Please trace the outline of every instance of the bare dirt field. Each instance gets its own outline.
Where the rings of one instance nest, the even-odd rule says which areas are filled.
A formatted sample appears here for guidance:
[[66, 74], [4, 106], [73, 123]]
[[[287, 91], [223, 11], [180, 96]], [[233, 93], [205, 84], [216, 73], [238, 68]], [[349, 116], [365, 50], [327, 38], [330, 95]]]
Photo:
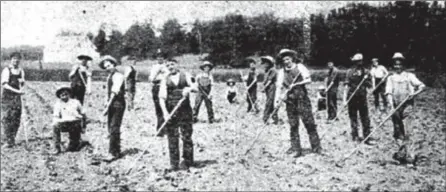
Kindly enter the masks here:
[[[214, 109], [219, 122], [208, 125], [205, 107], [201, 108], [199, 122], [195, 124], [193, 136], [195, 159], [199, 166], [190, 169], [171, 173], [165, 172], [169, 165], [167, 139], [155, 137], [155, 114], [149, 83], [137, 83], [137, 94], [135, 98], [135, 111], [126, 112], [121, 130], [123, 158], [110, 163], [95, 161], [96, 157], [106, 154], [108, 149], [107, 130], [103, 123], [105, 118], [100, 115], [105, 103], [106, 93], [103, 82], [94, 82], [92, 95], [86, 97], [86, 112], [91, 121], [82, 139], [93, 145], [84, 147], [80, 152], [69, 152], [56, 156], [49, 155], [52, 131], [50, 126], [52, 115], [52, 105], [57, 98], [54, 93], [57, 87], [70, 84], [66, 82], [29, 82], [26, 88], [24, 125], [27, 129], [29, 140], [26, 146], [23, 127], [20, 128], [17, 138], [18, 146], [12, 149], [1, 151], [1, 191], [17, 190], [50, 191], [146, 191], [157, 190], [170, 191], [174, 190], [187, 191], [260, 191], [271, 190], [290, 191], [322, 191], [446, 191], [446, 143], [446, 127], [445, 90], [429, 88], [417, 97], [414, 126], [415, 130], [414, 136], [416, 152], [426, 158], [414, 167], [399, 164], [392, 160], [392, 154], [398, 149], [392, 137], [393, 128], [390, 121], [374, 133], [379, 140], [376, 146], [361, 146], [360, 150], [348, 159], [343, 167], [336, 166], [335, 162], [351, 152], [358, 144], [351, 141], [349, 120], [345, 110], [337, 123], [326, 124], [326, 111], [314, 112], [320, 135], [325, 135], [322, 141], [323, 155], [309, 153], [297, 159], [285, 154], [289, 146], [289, 124], [263, 126], [261, 119], [262, 114], [246, 114], [246, 103], [243, 96], [237, 96], [241, 104], [231, 105], [226, 101], [223, 82], [214, 87]], [[322, 82], [315, 82], [308, 87], [313, 107], [316, 110], [316, 89]], [[300, 130], [302, 145], [306, 150], [310, 147], [305, 129], [301, 125]], [[264, 129], [249, 155], [243, 155], [258, 132]], [[377, 126], [380, 122], [373, 106], [369, 108], [372, 125]], [[265, 101], [265, 95], [258, 92], [259, 102], [262, 109]], [[280, 118], [287, 122], [283, 106], [279, 113]], [[244, 86], [238, 83], [240, 92], [245, 91]], [[67, 142], [67, 136], [64, 132], [62, 140]], [[372, 106], [372, 97], [369, 96], [369, 106]]]

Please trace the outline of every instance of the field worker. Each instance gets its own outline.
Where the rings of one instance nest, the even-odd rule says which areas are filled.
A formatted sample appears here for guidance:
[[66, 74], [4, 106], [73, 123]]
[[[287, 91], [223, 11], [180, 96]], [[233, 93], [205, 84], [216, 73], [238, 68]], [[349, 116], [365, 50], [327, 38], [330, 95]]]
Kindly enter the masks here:
[[263, 118], [264, 123], [266, 124], [268, 123], [268, 119], [272, 114], [273, 124], [278, 124], [279, 122], [277, 112], [278, 111], [274, 112], [274, 106], [276, 87], [277, 76], [277, 72], [275, 68], [275, 60], [273, 57], [269, 56], [263, 56], [265, 57], [261, 57], [261, 62], [265, 67], [265, 75], [266, 73], [265, 79], [263, 83], [264, 87], [262, 91], [266, 93], [266, 100]]
[[205, 105], [207, 110], [209, 123], [213, 123], [214, 119], [214, 115], [212, 105], [212, 101], [211, 88], [214, 83], [213, 77], [212, 76], [211, 71], [213, 68], [213, 64], [208, 61], [204, 61], [202, 65], [200, 65], [200, 69], [204, 72], [198, 74], [195, 78], [198, 84], [198, 89], [199, 89], [198, 93], [196, 97], [195, 105], [193, 111], [193, 116], [194, 122], [198, 122], [198, 115], [201, 104], [204, 99]]
[[226, 93], [226, 97], [228, 101], [228, 102], [232, 104], [236, 102], [237, 90], [236, 85], [235, 87], [236, 82], [231, 78], [226, 82], [227, 86]]
[[250, 68], [247, 76], [243, 77], [243, 80], [246, 81], [247, 89], [247, 99], [248, 105], [247, 112], [249, 112], [253, 111], [254, 113], [258, 113], [259, 111], [258, 107], [256, 103], [257, 99], [257, 75], [258, 75], [256, 71], [256, 62], [253, 58], [249, 57], [244, 60], [248, 63]]
[[[311, 83], [310, 71], [302, 64], [300, 59], [297, 58], [297, 52], [289, 49], [282, 49], [277, 56], [283, 61], [284, 67], [278, 71], [276, 96], [275, 107], [277, 107], [281, 100], [285, 100], [287, 114], [290, 125], [290, 135], [291, 147], [288, 149], [287, 154], [295, 154], [294, 157], [298, 157], [302, 156], [302, 151], [299, 132], [299, 119], [301, 119], [304, 124], [308, 134], [312, 150], [315, 153], [321, 153], [322, 149], [320, 144], [320, 140], [312, 112], [311, 102], [308, 95], [305, 85]], [[286, 89], [290, 89], [287, 95], [280, 94]]]
[[[149, 76], [149, 80], [152, 84], [152, 96], [154, 103], [156, 116], [157, 118], [157, 122], [156, 131], [160, 128], [164, 121], [163, 114], [160, 105], [159, 95], [160, 83], [164, 76], [168, 74], [167, 68], [164, 64], [165, 56], [166, 55], [162, 53], [160, 49], [158, 49], [158, 51], [156, 55], [157, 63], [151, 68]], [[159, 136], [162, 137], [164, 134], [164, 130]]]
[[390, 108], [392, 109], [401, 104], [406, 97], [412, 96], [409, 100], [404, 103], [401, 108], [392, 115], [392, 120], [394, 127], [394, 137], [400, 147], [399, 151], [394, 154], [394, 159], [402, 162], [413, 163], [415, 159], [412, 149], [409, 147], [411, 142], [410, 138], [413, 133], [411, 125], [414, 114], [413, 112], [414, 104], [413, 96], [417, 95], [424, 90], [425, 86], [413, 73], [404, 71], [404, 56], [400, 53], [395, 53], [393, 57], [394, 62], [393, 66], [396, 73], [392, 75], [387, 79], [387, 83], [385, 89]]
[[3, 128], [6, 141], [6, 144], [1, 148], [12, 148], [15, 144], [15, 138], [17, 134], [20, 124], [21, 119], [22, 107], [21, 97], [24, 93], [22, 87], [24, 86], [25, 78], [25, 74], [22, 68], [18, 67], [22, 58], [19, 52], [13, 52], [10, 57], [11, 61], [9, 65], [2, 70], [1, 77], [2, 92], [1, 97], [1, 127]]
[[107, 79], [108, 98], [106, 106], [103, 113], [104, 116], [108, 115], [108, 121], [109, 143], [109, 153], [106, 159], [111, 161], [121, 157], [121, 152], [120, 141], [121, 141], [120, 134], [121, 136], [120, 129], [126, 105], [125, 92], [125, 78], [123, 74], [116, 69], [118, 63], [116, 59], [108, 55], [104, 56], [99, 64], [99, 67], [109, 72], [109, 75]]
[[[367, 100], [367, 87], [371, 88], [370, 77], [366, 68], [363, 64], [363, 57], [361, 53], [356, 53], [351, 60], [355, 65], [347, 71], [346, 77], [345, 88], [343, 97], [344, 105], [347, 101], [347, 97], [348, 98], [352, 97], [348, 104], [348, 112], [352, 131], [351, 134], [353, 141], [361, 141], [358, 134], [358, 112], [360, 117], [363, 129], [363, 138], [367, 137], [370, 133], [372, 128], [370, 123]], [[368, 141], [364, 142], [367, 144], [373, 144], [374, 139], [371, 137], [369, 137]], [[353, 92], [358, 88], [357, 92], [352, 96]]]
[[85, 113], [80, 102], [76, 99], [70, 99], [72, 93], [71, 88], [67, 87], [62, 87], [56, 91], [56, 96], [60, 99], [54, 104], [53, 119], [53, 134], [54, 150], [53, 154], [59, 154], [61, 151], [61, 132], [69, 132], [69, 143], [66, 151], [78, 151], [80, 148], [81, 134], [83, 123], [82, 121], [85, 119]]
[[[193, 165], [194, 162], [192, 134], [193, 130], [192, 124], [193, 116], [189, 96], [189, 92], [198, 92], [198, 87], [193, 81], [191, 76], [187, 73], [180, 71], [177, 67], [177, 60], [169, 59], [166, 65], [170, 73], [161, 81], [159, 95], [161, 108], [163, 112], [164, 118], [167, 122], [165, 129], [167, 133], [170, 158], [171, 170], [185, 169]], [[183, 145], [183, 156], [184, 160], [180, 168], [179, 134], [180, 135], [179, 131], [181, 128], [181, 137]], [[169, 115], [178, 104], [180, 106], [171, 117]], [[179, 102], [183, 97], [185, 99], [180, 105]]]
[[127, 107], [129, 111], [133, 109], [134, 107], [134, 99], [136, 91], [137, 72], [135, 68], [136, 62], [135, 60], [133, 63], [133, 65], [122, 65], [118, 67], [117, 66], [117, 70], [123, 74], [124, 74], [125, 82], [126, 86], [126, 98], [128, 106], [129, 107]]
[[81, 64], [77, 64], [73, 66], [69, 74], [70, 82], [71, 80], [72, 97], [78, 100], [79, 100], [82, 105], [84, 104], [84, 100], [85, 94], [90, 94], [91, 92], [91, 80], [92, 72], [88, 64], [89, 61], [92, 61], [92, 59], [89, 55], [82, 54], [77, 57]]
[[335, 67], [333, 62], [329, 61], [327, 65], [329, 69], [327, 78], [326, 79], [326, 90], [325, 90], [327, 94], [326, 100], [327, 98], [328, 111], [327, 109], [328, 117], [329, 122], [335, 118], [336, 118], [337, 110], [337, 96], [340, 79], [339, 72], [339, 68]]
[[[385, 95], [384, 96], [385, 91], [386, 77], [387, 77], [389, 73], [386, 68], [382, 65], [380, 65], [377, 58], [373, 58], [372, 61], [372, 65], [370, 73], [372, 77], [372, 89], [376, 91], [373, 92], [375, 101], [374, 104], [375, 104], [375, 108], [378, 112], [379, 109], [382, 113], [387, 107], [387, 101]], [[380, 108], [379, 98], [381, 97], [384, 106]], [[383, 81], [382, 83], [380, 82]]]

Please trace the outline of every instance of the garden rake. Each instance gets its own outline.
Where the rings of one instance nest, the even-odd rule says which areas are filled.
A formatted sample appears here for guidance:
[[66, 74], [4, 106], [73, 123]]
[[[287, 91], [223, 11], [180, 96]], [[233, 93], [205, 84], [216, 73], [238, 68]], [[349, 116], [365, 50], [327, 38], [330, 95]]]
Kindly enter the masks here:
[[[156, 135], [158, 135], [165, 127], [168, 122], [172, 117], [174, 113], [178, 110], [182, 103], [185, 101], [186, 97], [183, 97], [173, 109], [170, 114], [169, 113], [168, 119], [165, 120], [158, 131], [157, 131]], [[144, 152], [142, 152], [136, 159], [135, 157], [134, 163], [133, 161], [131, 165], [130, 163], [130, 168], [126, 171], [125, 175], [126, 175], [130, 174], [137, 161], [144, 155]]]
[[347, 159], [353, 155], [357, 150], [359, 150], [371, 135], [382, 126], [383, 126], [386, 121], [391, 118], [393, 114], [399, 110], [406, 102], [412, 98], [413, 98], [414, 95], [409, 95], [395, 108], [392, 111], [374, 130], [366, 137], [363, 140], [359, 145], [359, 146], [354, 149], [353, 151], [346, 155], [346, 156], [335, 163], [337, 167], [344, 167], [340, 164], [342, 163]]

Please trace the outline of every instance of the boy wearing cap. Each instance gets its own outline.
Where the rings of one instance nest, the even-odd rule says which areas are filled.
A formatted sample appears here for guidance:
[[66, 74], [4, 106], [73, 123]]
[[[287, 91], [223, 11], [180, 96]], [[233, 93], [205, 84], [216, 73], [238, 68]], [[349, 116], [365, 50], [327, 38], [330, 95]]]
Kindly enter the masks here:
[[414, 96], [424, 91], [425, 85], [412, 73], [404, 71], [403, 64], [405, 57], [400, 53], [395, 53], [393, 57], [394, 62], [393, 66], [396, 72], [392, 75], [388, 77], [387, 83], [385, 89], [385, 93], [387, 97], [391, 110], [398, 106], [408, 97], [410, 98], [403, 104], [401, 108], [392, 115], [392, 120], [394, 127], [394, 138], [400, 147], [399, 151], [393, 155], [395, 159], [401, 162], [414, 163], [414, 155], [412, 149], [409, 148], [411, 142], [413, 142], [410, 138], [413, 133], [413, 130], [411, 124], [413, 118], [414, 102]]
[[[358, 134], [358, 112], [360, 117], [363, 128], [363, 137], [366, 138], [371, 132], [372, 126], [371, 128], [370, 122], [367, 101], [367, 88], [371, 87], [369, 72], [363, 64], [363, 58], [362, 54], [358, 53], [351, 59], [354, 64], [354, 66], [347, 71], [346, 77], [345, 88], [343, 97], [344, 105], [347, 101], [347, 97], [348, 98], [352, 97], [348, 104], [348, 112], [350, 120], [352, 132], [351, 133], [352, 139], [355, 141], [361, 141]], [[370, 137], [366, 142], [366, 144], [372, 144], [373, 139], [374, 138]], [[353, 92], [358, 89], [355, 93]], [[353, 93], [355, 94], [352, 96]]]
[[[384, 94], [385, 92], [385, 84], [386, 78], [389, 74], [389, 73], [386, 68], [382, 65], [380, 65], [377, 58], [373, 58], [372, 61], [372, 67], [370, 73], [372, 77], [372, 87], [375, 91], [373, 92], [374, 96], [375, 102], [374, 102], [376, 110], [379, 110], [383, 112], [387, 106], [387, 101]], [[379, 101], [380, 97], [381, 97], [384, 107], [380, 107], [380, 105]]]
[[22, 89], [25, 81], [25, 74], [22, 68], [19, 67], [21, 57], [20, 53], [16, 52], [10, 55], [11, 61], [9, 65], [3, 69], [1, 76], [1, 114], [1, 126], [4, 130], [4, 134], [6, 137], [6, 144], [2, 147], [7, 148], [12, 148], [15, 144], [15, 138], [17, 134], [20, 124], [21, 119], [22, 107], [21, 96], [25, 93]]
[[83, 106], [85, 94], [90, 94], [91, 92], [91, 77], [92, 73], [88, 64], [89, 61], [92, 61], [92, 59], [89, 55], [82, 54], [77, 57], [81, 62], [80, 64], [77, 64], [73, 66], [69, 74], [69, 76], [71, 83], [72, 94], [73, 98], [78, 99]]
[[340, 79], [339, 75], [339, 71], [337, 67], [335, 67], [333, 62], [329, 61], [327, 65], [329, 69], [327, 78], [326, 79], [326, 86], [327, 86], [325, 91], [327, 96], [326, 96], [328, 108], [327, 112], [328, 114], [328, 119], [329, 121], [334, 119], [335, 117], [336, 119], [337, 109], [337, 96]]
[[[160, 84], [160, 89], [159, 93], [160, 103], [164, 118], [167, 122], [163, 130], [166, 130], [168, 138], [168, 142], [171, 170], [178, 170], [180, 166], [179, 137], [179, 129], [181, 129], [181, 137], [183, 145], [183, 156], [184, 160], [181, 168], [187, 168], [193, 165], [194, 161], [193, 154], [193, 144], [192, 137], [193, 129], [192, 125], [193, 117], [189, 96], [189, 92], [198, 92], [197, 85], [193, 81], [191, 76], [187, 73], [180, 71], [177, 67], [177, 60], [169, 59], [166, 65], [169, 71], [168, 75], [164, 77]], [[168, 116], [178, 104], [179, 106], [172, 116]], [[181, 104], [179, 103], [184, 97], [185, 99]]]
[[103, 113], [104, 116], [108, 115], [108, 121], [109, 143], [109, 155], [106, 159], [110, 160], [118, 159], [121, 155], [121, 147], [120, 145], [121, 137], [120, 129], [126, 105], [125, 92], [125, 78], [123, 74], [116, 69], [116, 65], [119, 65], [116, 59], [110, 56], [104, 56], [99, 65], [100, 68], [105, 70], [109, 72], [109, 75], [107, 79], [108, 100], [105, 109]]
[[256, 64], [255, 60], [252, 58], [247, 58], [246, 60], [249, 64], [250, 68], [248, 74], [248, 75], [243, 78], [246, 82], [247, 88], [247, 97], [248, 107], [247, 112], [251, 112], [253, 109], [255, 114], [259, 112], [256, 101], [257, 101], [257, 79]]
[[66, 151], [78, 151], [81, 139], [82, 122], [85, 117], [85, 112], [83, 111], [81, 103], [76, 99], [70, 99], [72, 93], [71, 88], [67, 87], [63, 87], [56, 91], [56, 96], [60, 99], [54, 104], [53, 119], [53, 125], [52, 123], [53, 130], [53, 134], [54, 150], [53, 154], [59, 154], [61, 151], [61, 132], [69, 132], [69, 143], [68, 147]]
[[[158, 49], [158, 51], [156, 55], [157, 63], [151, 68], [149, 76], [149, 82], [152, 83], [152, 98], [154, 102], [156, 116], [157, 118], [157, 123], [156, 130], [159, 130], [164, 121], [163, 114], [162, 109], [161, 111], [159, 96], [160, 83], [164, 76], [168, 74], [168, 70], [164, 64], [165, 55], [162, 53], [160, 49]], [[163, 136], [164, 134], [164, 130], [162, 133], [158, 136]]]
[[267, 124], [269, 116], [271, 116], [274, 124], [278, 124], [279, 119], [278, 121], [277, 109], [274, 113], [274, 103], [275, 97], [277, 76], [277, 72], [275, 68], [275, 60], [273, 57], [269, 56], [265, 56], [260, 58], [263, 65], [265, 65], [265, 72], [266, 76], [264, 81], [263, 83], [264, 87], [262, 91], [266, 93], [266, 100], [263, 118], [264, 123]]
[[[278, 107], [280, 100], [284, 100], [286, 104], [286, 110], [290, 125], [290, 135], [291, 147], [288, 149], [287, 154], [295, 153], [294, 157], [298, 157], [302, 156], [302, 149], [300, 141], [299, 128], [299, 118], [303, 121], [308, 134], [312, 150], [315, 153], [321, 153], [322, 149], [320, 144], [320, 140], [312, 112], [311, 102], [308, 95], [305, 85], [311, 83], [311, 78], [309, 70], [305, 67], [297, 57], [297, 52], [289, 49], [282, 49], [277, 56], [283, 61], [284, 67], [278, 71], [276, 96], [275, 106]], [[285, 95], [280, 93], [286, 89], [290, 91]]]
[[212, 84], [213, 86], [214, 81], [211, 73], [209, 72], [213, 69], [213, 64], [208, 61], [205, 61], [200, 67], [200, 68], [203, 72], [198, 74], [195, 78], [198, 84], [198, 89], [199, 89], [198, 93], [196, 97], [195, 105], [193, 111], [193, 118], [194, 122], [198, 122], [198, 117], [199, 109], [203, 100], [204, 100], [205, 104], [207, 110], [209, 123], [213, 123], [214, 119], [214, 115], [212, 105], [212, 96], [210, 95]]
[[226, 82], [227, 84], [227, 88], [226, 93], [228, 102], [232, 104], [236, 102], [237, 88], [235, 86], [235, 82], [232, 78], [230, 79]]

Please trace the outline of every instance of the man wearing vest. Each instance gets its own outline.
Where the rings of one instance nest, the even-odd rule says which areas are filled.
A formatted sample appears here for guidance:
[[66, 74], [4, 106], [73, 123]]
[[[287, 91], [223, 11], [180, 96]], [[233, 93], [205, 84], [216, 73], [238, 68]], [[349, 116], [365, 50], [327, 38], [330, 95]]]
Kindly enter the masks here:
[[4, 130], [4, 134], [6, 138], [1, 139], [6, 139], [6, 143], [1, 147], [4, 149], [13, 147], [15, 144], [15, 139], [20, 125], [22, 110], [22, 106], [21, 97], [24, 93], [22, 88], [24, 84], [25, 80], [25, 74], [23, 69], [19, 68], [21, 57], [20, 53], [16, 52], [10, 55], [11, 61], [10, 65], [4, 68], [1, 74], [1, 92], [2, 90], [1, 99], [1, 126]]
[[[320, 140], [312, 112], [311, 102], [308, 96], [307, 90], [305, 86], [306, 84], [311, 83], [311, 78], [309, 70], [305, 67], [297, 57], [297, 52], [289, 49], [282, 49], [277, 56], [283, 61], [284, 67], [278, 71], [276, 98], [275, 107], [278, 107], [280, 100], [285, 101], [287, 114], [290, 125], [290, 135], [291, 147], [287, 152], [287, 154], [295, 154], [294, 157], [298, 157], [302, 156], [302, 151], [299, 132], [299, 118], [303, 121], [308, 134], [312, 150], [315, 153], [321, 153], [322, 149], [320, 144]], [[286, 89], [290, 90], [286, 95], [281, 93]]]
[[400, 105], [408, 96], [410, 98], [403, 104], [401, 108], [392, 115], [392, 120], [394, 127], [394, 138], [400, 147], [398, 152], [394, 154], [393, 158], [401, 163], [414, 163], [415, 157], [411, 148], [411, 137], [413, 133], [413, 130], [411, 126], [414, 114], [414, 96], [424, 91], [425, 85], [412, 73], [404, 71], [403, 67], [404, 57], [401, 53], [395, 53], [393, 57], [394, 62], [393, 66], [396, 72], [394, 75], [389, 76], [385, 89], [385, 93], [388, 98], [389, 105], [392, 111], [396, 107]]
[[247, 88], [247, 97], [248, 107], [247, 112], [251, 112], [253, 109], [253, 112], [257, 114], [259, 111], [256, 101], [257, 101], [257, 75], [258, 75], [256, 71], [256, 62], [253, 58], [249, 57], [244, 60], [249, 63], [250, 68], [248, 74], [248, 75], [243, 78], [246, 82]]
[[[374, 96], [375, 102], [374, 102], [376, 110], [379, 110], [383, 112], [387, 107], [387, 101], [384, 94], [385, 92], [385, 84], [386, 79], [385, 79], [388, 75], [389, 73], [386, 68], [382, 65], [379, 65], [378, 59], [373, 57], [372, 62], [372, 67], [370, 73], [372, 77], [372, 86], [375, 91], [373, 92]], [[379, 101], [380, 97], [381, 97], [384, 107], [380, 107], [380, 105]], [[380, 82], [383, 81], [382, 83]]]
[[[193, 166], [194, 160], [192, 134], [193, 130], [192, 126], [193, 116], [189, 96], [189, 92], [198, 92], [197, 84], [193, 82], [192, 77], [187, 73], [179, 71], [176, 60], [170, 59], [167, 64], [169, 74], [161, 81], [159, 95], [161, 108], [163, 112], [164, 118], [167, 122], [166, 126], [163, 129], [167, 130], [169, 152], [170, 158], [171, 170], [186, 169], [191, 166]], [[181, 128], [181, 137], [183, 145], [183, 155], [184, 161], [180, 164], [179, 137], [179, 131]], [[169, 117], [176, 105], [180, 107]], [[184, 99], [182, 103], [179, 103], [183, 97]]]
[[80, 64], [77, 64], [72, 67], [72, 69], [69, 74], [69, 77], [71, 81], [71, 87], [73, 95], [72, 95], [75, 99], [79, 100], [82, 105], [84, 104], [84, 98], [86, 93], [89, 94], [91, 93], [91, 77], [92, 73], [88, 64], [89, 61], [92, 61], [92, 59], [89, 55], [82, 54], [77, 57], [81, 62]]
[[108, 115], [108, 121], [109, 143], [109, 155], [106, 160], [115, 160], [121, 156], [120, 137], [120, 129], [126, 105], [125, 92], [125, 78], [123, 74], [117, 71], [116, 66], [118, 63], [116, 59], [108, 55], [104, 56], [99, 65], [100, 68], [108, 71], [109, 75], [107, 79], [108, 97], [107, 103], [105, 109], [103, 113], [104, 116]]
[[264, 87], [262, 91], [266, 93], [266, 100], [263, 118], [264, 123], [267, 124], [270, 116], [272, 117], [273, 121], [274, 124], [278, 124], [278, 119], [277, 110], [273, 115], [274, 109], [274, 105], [276, 88], [277, 72], [275, 68], [275, 60], [273, 57], [269, 56], [263, 56], [265, 57], [261, 57], [261, 61], [265, 66], [265, 79], [263, 83]]
[[327, 112], [328, 114], [328, 120], [330, 121], [336, 118], [337, 110], [337, 96], [340, 79], [339, 75], [339, 71], [337, 67], [335, 67], [333, 62], [329, 60], [328, 65], [329, 70], [328, 72], [328, 76], [326, 80], [326, 87], [327, 98], [328, 108]]
[[[163, 78], [163, 76], [167, 75], [168, 72], [166, 67], [164, 64], [164, 60], [165, 56], [159, 49], [156, 55], [157, 60], [157, 64], [156, 64], [151, 68], [149, 76], [149, 80], [152, 84], [152, 96], [154, 103], [157, 120], [157, 123], [156, 130], [160, 130], [159, 129], [163, 123], [164, 122], [163, 113], [160, 106], [159, 93], [160, 83]], [[162, 137], [164, 137], [163, 136], [165, 132], [163, 130], [161, 133], [156, 136]]]
[[213, 123], [214, 119], [214, 115], [212, 105], [212, 97], [210, 93], [211, 92], [211, 88], [214, 82], [213, 79], [212, 74], [209, 72], [213, 69], [213, 64], [208, 61], [205, 61], [200, 67], [200, 69], [204, 71], [203, 72], [197, 75], [195, 79], [198, 83], [198, 89], [199, 89], [198, 93], [196, 97], [193, 116], [194, 122], [198, 122], [198, 115], [201, 104], [204, 99], [205, 105], [207, 110], [209, 123]]
[[[363, 55], [359, 53], [354, 55], [352, 59], [354, 66], [347, 71], [346, 78], [345, 88], [343, 98], [344, 104], [347, 102], [348, 98], [352, 97], [348, 104], [348, 112], [352, 131], [351, 134], [353, 141], [356, 141], [360, 142], [361, 140], [358, 134], [358, 112], [360, 117], [363, 129], [363, 137], [366, 138], [370, 133], [372, 128], [370, 123], [367, 100], [367, 88], [370, 88], [371, 86], [369, 73], [366, 68], [363, 64]], [[371, 137], [364, 143], [372, 145], [374, 138]], [[353, 92], [358, 89], [355, 93]], [[353, 93], [355, 94], [352, 96]]]

